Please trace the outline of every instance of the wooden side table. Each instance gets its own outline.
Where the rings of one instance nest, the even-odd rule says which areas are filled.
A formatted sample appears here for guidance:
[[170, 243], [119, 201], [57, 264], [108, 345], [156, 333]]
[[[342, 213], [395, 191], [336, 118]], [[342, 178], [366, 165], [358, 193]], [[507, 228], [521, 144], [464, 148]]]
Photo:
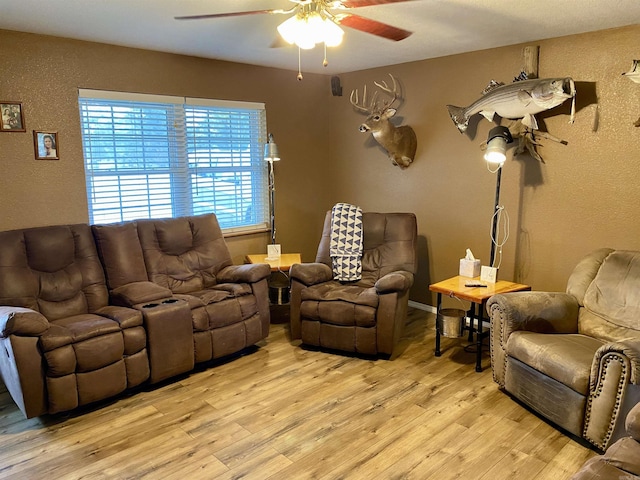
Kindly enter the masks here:
[[[460, 276], [456, 276], [429, 286], [429, 290], [437, 293], [437, 312], [440, 312], [442, 298], [442, 294], [471, 302], [470, 317], [470, 341], [472, 341], [474, 331], [476, 335], [476, 371], [481, 373], [482, 369], [481, 359], [483, 338], [489, 334], [489, 330], [483, 332], [483, 317], [487, 301], [493, 294], [532, 290], [530, 286], [506, 281], [499, 281], [495, 283], [484, 282], [478, 277], [473, 278]], [[440, 356], [440, 331], [436, 320], [436, 333], [435, 356]], [[486, 285], [485, 287], [467, 287], [465, 283], [480, 283]], [[474, 322], [477, 322], [477, 327], [474, 327]]]
[[267, 254], [251, 254], [246, 256], [247, 263], [266, 263], [270, 265], [272, 271], [283, 271], [287, 272], [294, 263], [301, 263], [301, 255], [298, 253], [292, 253], [290, 254], [281, 254], [280, 258], [276, 260], [267, 260]]

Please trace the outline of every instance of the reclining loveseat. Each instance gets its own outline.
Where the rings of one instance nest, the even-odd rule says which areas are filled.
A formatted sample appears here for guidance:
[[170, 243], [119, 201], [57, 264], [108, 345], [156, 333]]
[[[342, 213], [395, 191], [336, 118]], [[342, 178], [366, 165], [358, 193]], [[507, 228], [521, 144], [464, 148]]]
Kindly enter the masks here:
[[[271, 273], [268, 264], [232, 265], [232, 260], [215, 215], [214, 214], [159, 220], [141, 220], [116, 224], [92, 226], [99, 255], [105, 268], [106, 281], [112, 303], [142, 311], [149, 337], [171, 338], [170, 348], [154, 352], [154, 345], [150, 343], [151, 374], [154, 381], [188, 371], [194, 364], [226, 356], [256, 343], [268, 335], [270, 319], [267, 279]], [[182, 354], [180, 361], [159, 367], [161, 372], [154, 376], [154, 366], [165, 361], [170, 349], [174, 355]], [[172, 313], [166, 320], [157, 320], [164, 309], [181, 310]]]
[[209, 215], [170, 219], [134, 221], [102, 226], [90, 226], [85, 224], [52, 226], [0, 232], [0, 373], [9, 393], [27, 418], [69, 410], [114, 396], [128, 389], [147, 383], [154, 383], [191, 370], [194, 364], [236, 353], [266, 337], [270, 321], [267, 280], [270, 272], [268, 265], [233, 265], [215, 215]]

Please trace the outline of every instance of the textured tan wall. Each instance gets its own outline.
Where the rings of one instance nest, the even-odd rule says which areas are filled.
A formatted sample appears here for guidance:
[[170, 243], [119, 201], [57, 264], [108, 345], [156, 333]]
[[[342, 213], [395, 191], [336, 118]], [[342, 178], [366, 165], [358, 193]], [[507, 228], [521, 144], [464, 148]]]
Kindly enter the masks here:
[[[445, 104], [470, 105], [491, 78], [509, 82], [522, 68], [522, 45], [502, 48], [341, 75], [344, 96], [331, 97], [329, 76], [306, 74], [303, 82], [297, 82], [293, 72], [26, 34], [0, 31], [0, 100], [23, 101], [28, 133], [0, 133], [0, 230], [58, 223], [86, 222], [87, 215], [77, 102], [77, 87], [266, 102], [269, 131], [274, 133], [284, 160], [276, 165], [277, 238], [287, 252], [301, 252], [305, 261], [313, 261], [325, 211], [338, 201], [352, 202], [369, 211], [412, 211], [418, 215], [420, 240], [419, 271], [411, 300], [434, 304], [427, 285], [457, 273], [458, 260], [469, 246], [480, 259], [488, 261], [490, 220], [493, 208], [495, 176], [487, 171], [479, 148], [492, 124], [482, 118], [470, 136], [458, 134], [447, 113]], [[578, 110], [575, 125], [568, 125], [569, 104], [542, 116], [548, 132], [569, 142], [565, 146], [542, 139], [543, 165], [529, 157], [507, 161], [502, 178], [502, 198], [511, 218], [511, 235], [506, 245], [499, 277], [528, 283], [536, 289], [563, 290], [570, 271], [582, 256], [597, 247], [640, 249], [640, 223], [635, 219], [640, 197], [637, 175], [640, 159], [640, 129], [631, 125], [640, 115], [640, 86], [620, 76], [638, 55], [639, 26], [531, 43], [540, 46], [540, 77], [572, 76], [578, 83]], [[397, 113], [419, 135], [416, 162], [405, 171], [391, 165], [379, 147], [356, 129], [363, 119], [347, 101], [350, 90], [384, 77], [390, 72], [402, 81], [406, 100]], [[32, 129], [50, 129], [60, 132], [60, 162], [35, 161], [33, 157]], [[253, 235], [228, 240], [236, 263], [242, 261], [243, 254], [264, 251], [268, 235]], [[599, 113], [598, 131], [593, 131], [597, 109]]]
[[[55, 224], [84, 222], [88, 220], [77, 96], [77, 88], [86, 88], [261, 102], [266, 103], [268, 131], [274, 133], [284, 160], [276, 165], [276, 200], [278, 240], [287, 251], [304, 251], [307, 245], [316, 246], [328, 201], [326, 187], [330, 173], [326, 166], [325, 140], [328, 136], [328, 116], [331, 100], [330, 77], [306, 74], [303, 82], [296, 81], [296, 72], [265, 68], [86, 42], [0, 30], [0, 100], [23, 101], [27, 133], [0, 133], [0, 196], [2, 203], [0, 230]], [[60, 161], [35, 161], [32, 133], [33, 129], [58, 131]], [[254, 235], [228, 239], [235, 262], [242, 262], [244, 254], [265, 252], [269, 235]], [[321, 226], [301, 229], [302, 221]], [[292, 50], [292, 64], [295, 65], [295, 54]]]
[[[639, 55], [640, 26], [635, 26], [531, 43], [540, 47], [539, 78], [571, 76], [578, 83], [576, 124], [569, 125], [569, 102], [539, 117], [549, 133], [567, 141], [567, 146], [541, 139], [542, 164], [530, 157], [508, 159], [502, 174], [501, 202], [508, 210], [511, 226], [498, 278], [531, 284], [535, 289], [564, 290], [569, 274], [580, 258], [597, 247], [640, 249], [640, 223], [637, 216], [640, 203], [640, 129], [632, 125], [640, 115], [640, 86], [621, 76]], [[509, 83], [523, 66], [523, 45], [519, 45], [342, 75], [346, 92], [392, 73], [403, 82], [406, 101], [396, 114], [415, 129], [419, 141], [415, 163], [404, 171], [392, 166], [378, 146], [356, 129], [364, 117], [353, 111], [346, 98], [332, 113], [332, 156], [344, 159], [336, 163], [339, 177], [345, 179], [335, 193], [339, 199], [361, 205], [365, 210], [412, 211], [418, 214], [420, 241], [420, 270], [411, 299], [430, 304], [435, 300], [428, 292], [428, 284], [457, 274], [459, 260], [469, 246], [477, 257], [488, 263], [490, 248], [490, 223], [494, 204], [495, 176], [487, 171], [480, 148], [493, 124], [481, 117], [471, 135], [461, 135], [449, 117], [445, 104], [466, 106], [474, 102], [491, 78]], [[600, 116], [597, 131], [593, 131], [597, 107]]]

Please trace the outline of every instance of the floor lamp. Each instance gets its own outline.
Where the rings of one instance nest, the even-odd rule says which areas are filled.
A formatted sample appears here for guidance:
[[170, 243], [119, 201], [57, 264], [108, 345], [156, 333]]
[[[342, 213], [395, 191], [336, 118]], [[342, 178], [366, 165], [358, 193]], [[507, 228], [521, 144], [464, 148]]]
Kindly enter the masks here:
[[273, 162], [280, 160], [277, 144], [274, 141], [273, 133], [268, 135], [268, 143], [265, 144], [264, 151], [264, 160], [268, 162], [268, 184], [270, 197], [269, 201], [270, 217], [271, 239], [271, 244], [275, 246], [276, 240], [275, 213], [275, 193], [274, 170]]
[[507, 127], [501, 126], [495, 126], [489, 133], [487, 143], [487, 148], [484, 157], [488, 164], [490, 171], [496, 173], [496, 183], [495, 198], [491, 230], [491, 246], [489, 267], [493, 267], [496, 253], [497, 244], [495, 240], [497, 231], [501, 180], [502, 167], [506, 160], [506, 154], [507, 144], [512, 143], [513, 139], [511, 134]]

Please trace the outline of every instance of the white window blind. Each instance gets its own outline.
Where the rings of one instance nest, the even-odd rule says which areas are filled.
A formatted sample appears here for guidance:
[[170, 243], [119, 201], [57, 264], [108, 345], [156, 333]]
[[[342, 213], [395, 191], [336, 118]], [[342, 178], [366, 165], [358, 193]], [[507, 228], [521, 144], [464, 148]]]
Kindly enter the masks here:
[[266, 140], [266, 116], [263, 104], [85, 90], [79, 90], [79, 100], [90, 223], [108, 223], [143, 218], [156, 218], [215, 213], [222, 228], [227, 231], [264, 230], [269, 225], [267, 166], [263, 159], [263, 147]]

